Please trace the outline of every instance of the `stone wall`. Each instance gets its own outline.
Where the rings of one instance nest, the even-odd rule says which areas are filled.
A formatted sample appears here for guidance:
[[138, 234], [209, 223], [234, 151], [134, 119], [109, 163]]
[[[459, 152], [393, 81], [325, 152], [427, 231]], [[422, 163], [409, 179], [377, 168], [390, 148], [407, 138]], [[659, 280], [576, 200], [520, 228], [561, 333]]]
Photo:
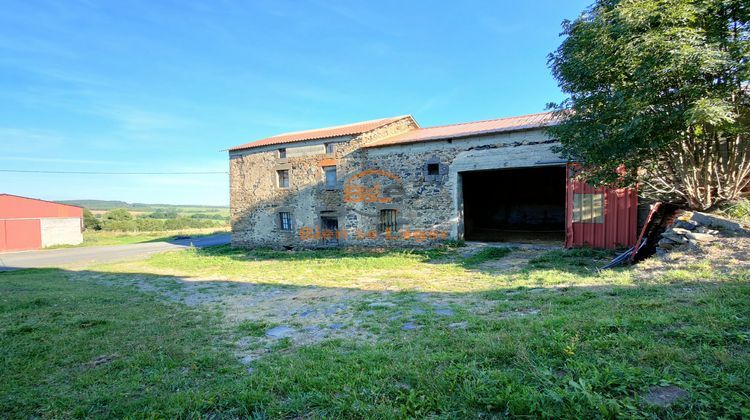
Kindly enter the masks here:
[[[343, 180], [364, 168], [366, 152], [361, 146], [381, 138], [398, 134], [414, 129], [417, 125], [409, 116], [358, 136], [351, 136], [270, 146], [230, 154], [230, 199], [232, 230], [232, 244], [238, 246], [300, 246], [299, 228], [318, 227], [322, 216], [337, 218], [341, 227], [346, 217], [346, 209], [343, 202]], [[278, 149], [282, 147], [289, 149], [299, 146], [321, 145], [327, 143], [334, 143], [334, 153], [278, 159]], [[325, 186], [325, 166], [336, 166], [338, 182], [334, 188]], [[290, 171], [290, 187], [283, 189], [277, 186], [277, 173], [282, 168]], [[279, 212], [289, 212], [292, 216], [292, 231], [281, 230]]]
[[[558, 158], [549, 150], [552, 144], [541, 129], [461, 139], [367, 148], [373, 141], [411, 130], [416, 126], [411, 118], [406, 118], [356, 137], [336, 139], [334, 154], [278, 159], [276, 146], [230, 154], [230, 177], [233, 244], [239, 246], [306, 247], [336, 245], [387, 246], [417, 246], [459, 237], [460, 170], [485, 169], [548, 164]], [[382, 231], [380, 221], [380, 210], [396, 210], [398, 232]], [[290, 189], [279, 189], [276, 185], [277, 168], [289, 168], [291, 176]], [[323, 166], [337, 166], [338, 185], [334, 188], [326, 188]], [[338, 237], [331, 237], [333, 233], [320, 229], [322, 216], [337, 219], [339, 228]], [[291, 231], [281, 231], [278, 213], [282, 211], [292, 213], [293, 227]], [[297, 144], [286, 144], [289, 149]], [[316, 144], [333, 141], [329, 139]], [[303, 142], [307, 145], [317, 142]]]

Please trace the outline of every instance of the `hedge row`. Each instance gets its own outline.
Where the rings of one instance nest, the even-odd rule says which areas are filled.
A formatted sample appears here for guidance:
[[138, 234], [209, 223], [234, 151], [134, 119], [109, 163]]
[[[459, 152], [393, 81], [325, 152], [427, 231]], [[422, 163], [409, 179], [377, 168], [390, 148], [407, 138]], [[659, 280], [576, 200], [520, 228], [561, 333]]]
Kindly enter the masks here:
[[137, 231], [158, 231], [175, 230], [191, 228], [207, 228], [220, 227], [225, 225], [225, 223], [211, 220], [197, 219], [183, 217], [179, 217], [174, 219], [168, 219], [164, 220], [156, 219], [141, 218], [130, 220], [100, 220], [101, 230], [110, 231], [136, 232]]

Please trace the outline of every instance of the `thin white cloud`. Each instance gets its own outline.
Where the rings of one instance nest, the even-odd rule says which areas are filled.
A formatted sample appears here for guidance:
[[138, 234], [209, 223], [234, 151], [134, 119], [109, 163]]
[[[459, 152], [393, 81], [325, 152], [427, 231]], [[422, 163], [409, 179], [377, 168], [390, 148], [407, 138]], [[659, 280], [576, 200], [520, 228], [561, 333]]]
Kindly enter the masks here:
[[[391, 36], [399, 36], [400, 34], [396, 26], [390, 25], [391, 17], [387, 14], [380, 11], [351, 8], [349, 2], [323, 1], [314, 1], [316, 7], [320, 8], [347, 20], [359, 26], [364, 27], [379, 33]], [[382, 9], [387, 12], [391, 12], [391, 10]]]
[[17, 38], [13, 39], [5, 37], [0, 39], [0, 50], [15, 52], [41, 54], [51, 56], [67, 58], [78, 58], [80, 55], [55, 43], [40, 39], [28, 38]]
[[449, 91], [441, 94], [432, 96], [428, 98], [423, 102], [417, 105], [414, 111], [414, 114], [419, 114], [426, 113], [435, 109], [439, 109], [449, 107], [460, 92], [460, 88], [454, 88]]
[[172, 129], [185, 128], [195, 123], [192, 120], [175, 115], [138, 109], [132, 107], [119, 105], [110, 105], [92, 108], [92, 112], [112, 120], [120, 126], [123, 130], [135, 132], [145, 132]]
[[30, 150], [38, 150], [43, 148], [50, 149], [61, 145], [65, 141], [63, 137], [55, 133], [41, 130], [10, 127], [0, 127], [0, 145], [5, 153], [12, 152], [10, 153], [26, 152]]
[[0, 161], [10, 161], [33, 162], [61, 163], [82, 164], [105, 164], [109, 165], [114, 164], [120, 165], [125, 163], [121, 161], [109, 160], [99, 160], [77, 159], [56, 158], [40, 157], [11, 156], [0, 156]]

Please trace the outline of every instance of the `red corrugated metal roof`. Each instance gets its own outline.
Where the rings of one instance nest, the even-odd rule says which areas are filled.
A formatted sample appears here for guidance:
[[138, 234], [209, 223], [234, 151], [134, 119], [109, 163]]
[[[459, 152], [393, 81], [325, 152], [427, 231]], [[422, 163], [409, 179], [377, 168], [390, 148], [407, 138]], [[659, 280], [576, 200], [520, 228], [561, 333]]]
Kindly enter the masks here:
[[0, 194], [0, 219], [28, 218], [71, 217], [82, 217], [83, 211], [82, 207], [25, 197], [18, 196], [10, 194]]
[[555, 124], [556, 120], [551, 112], [545, 112], [520, 116], [448, 125], [415, 129], [406, 133], [377, 141], [365, 147], [379, 147], [402, 144], [457, 138], [489, 134], [524, 130], [543, 127]]
[[351, 135], [358, 135], [375, 129], [393, 122], [406, 118], [411, 118], [410, 115], [399, 116], [367, 121], [344, 125], [282, 134], [251, 142], [230, 148], [229, 151], [233, 151], [246, 149], [270, 145], [290, 143], [302, 141], [337, 137]]

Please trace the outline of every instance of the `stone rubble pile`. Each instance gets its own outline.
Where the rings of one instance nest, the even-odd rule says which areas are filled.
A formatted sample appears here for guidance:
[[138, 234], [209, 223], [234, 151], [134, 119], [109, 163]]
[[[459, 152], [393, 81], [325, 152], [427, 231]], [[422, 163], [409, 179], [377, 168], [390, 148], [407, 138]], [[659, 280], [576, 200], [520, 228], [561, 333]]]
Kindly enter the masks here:
[[663, 255], [671, 250], [689, 248], [700, 250], [701, 245], [715, 241], [720, 233], [731, 236], [744, 235], [748, 233], [740, 224], [717, 216], [698, 212], [682, 211], [671, 225], [661, 234], [661, 238], [657, 245], [657, 255]]

